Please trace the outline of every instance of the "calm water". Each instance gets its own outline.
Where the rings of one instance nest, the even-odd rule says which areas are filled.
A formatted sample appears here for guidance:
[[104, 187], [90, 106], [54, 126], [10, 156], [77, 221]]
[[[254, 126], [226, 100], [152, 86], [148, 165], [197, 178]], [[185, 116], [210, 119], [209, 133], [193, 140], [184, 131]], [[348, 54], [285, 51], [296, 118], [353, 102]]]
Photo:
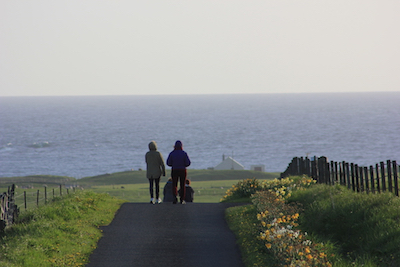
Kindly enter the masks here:
[[354, 162], [365, 166], [389, 159], [400, 161], [400, 92], [390, 93], [284, 94], [242, 95], [155, 96], [108, 96], [66, 97], [0, 97], [0, 177], [21, 176], [39, 174], [64, 175], [78, 178], [132, 169], [145, 168], [144, 156], [148, 149], [147, 145], [152, 140], [156, 140], [160, 150], [166, 158], [176, 140], [181, 139], [192, 161], [192, 169], [203, 169], [216, 166], [222, 161], [222, 155], [232, 156], [249, 170], [252, 164], [264, 164], [267, 171], [283, 171], [294, 156], [327, 156], [330, 160]]

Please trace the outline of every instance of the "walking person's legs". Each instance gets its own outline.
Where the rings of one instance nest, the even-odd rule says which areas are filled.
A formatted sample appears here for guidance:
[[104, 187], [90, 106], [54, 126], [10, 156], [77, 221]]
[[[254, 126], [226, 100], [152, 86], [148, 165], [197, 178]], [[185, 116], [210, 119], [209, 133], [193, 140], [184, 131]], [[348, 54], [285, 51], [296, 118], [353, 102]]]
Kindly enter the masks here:
[[178, 188], [177, 190], [179, 174], [178, 173], [176, 170], [172, 170], [171, 172], [172, 182], [172, 194], [174, 197], [173, 204], [176, 204], [177, 202]]
[[181, 169], [179, 178], [180, 182], [180, 202], [184, 204], [185, 203], [186, 187], [186, 180], [187, 172], [186, 170], [182, 170]]
[[153, 190], [154, 179], [149, 179], [149, 188], [151, 199], [150, 203], [154, 203], [154, 188]]
[[160, 185], [160, 178], [156, 178], [158, 179], [154, 179], [156, 192], [156, 200], [155, 198], [156, 203], [161, 203], [161, 201], [159, 200], [161, 200], [159, 196], [160, 188], [159, 183]]

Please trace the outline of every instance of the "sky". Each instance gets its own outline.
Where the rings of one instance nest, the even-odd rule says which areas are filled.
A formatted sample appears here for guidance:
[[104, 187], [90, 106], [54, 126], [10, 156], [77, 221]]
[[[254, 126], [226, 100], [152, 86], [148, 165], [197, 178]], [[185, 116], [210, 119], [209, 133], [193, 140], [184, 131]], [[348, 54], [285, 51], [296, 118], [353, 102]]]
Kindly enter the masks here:
[[0, 96], [93, 95], [212, 94], [342, 92], [400, 91], [400, 0], [339, 0], [331, 1], [309, 0], [192, 0], [188, 1], [80, 0], [57, 1], [51, 0], [19, 1], [0, 0]]

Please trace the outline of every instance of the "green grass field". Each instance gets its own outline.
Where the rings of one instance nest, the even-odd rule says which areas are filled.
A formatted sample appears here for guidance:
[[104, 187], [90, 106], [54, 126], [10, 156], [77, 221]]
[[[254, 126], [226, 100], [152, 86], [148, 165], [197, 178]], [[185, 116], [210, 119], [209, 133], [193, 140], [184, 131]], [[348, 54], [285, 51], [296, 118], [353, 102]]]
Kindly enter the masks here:
[[[131, 202], [147, 202], [150, 200], [149, 189], [149, 183], [143, 184], [135, 184], [113, 185], [92, 186], [90, 190], [92, 190], [97, 193], [107, 193], [112, 196]], [[218, 203], [224, 195], [227, 189], [231, 187], [240, 180], [223, 180], [221, 181], [206, 181], [192, 182], [191, 186], [195, 191], [194, 198], [194, 202], [203, 203]], [[165, 182], [160, 185], [160, 197], [163, 198], [163, 189]]]
[[[73, 190], [71, 186], [75, 186], [75, 190], [91, 190], [98, 193], [107, 193], [112, 196], [131, 202], [146, 202], [150, 201], [148, 180], [145, 171], [127, 171], [77, 179], [70, 177], [61, 176], [39, 175], [23, 177], [12, 177], [0, 178], [0, 192], [7, 191], [7, 187], [13, 184], [17, 185], [16, 194], [16, 203], [21, 210], [25, 209], [24, 191], [26, 194], [27, 210], [37, 207], [38, 192], [39, 190], [39, 205], [44, 205], [46, 200], [45, 193], [45, 186], [47, 193], [47, 201], [51, 201], [53, 197], [60, 196], [60, 184], [62, 187], [62, 194], [67, 194], [66, 185], [69, 189], [69, 193]], [[242, 171], [226, 170], [222, 171], [208, 170], [196, 170], [188, 169], [188, 177], [192, 182], [192, 186], [195, 191], [194, 202], [209, 203], [218, 203], [224, 195], [227, 189], [240, 180], [251, 178], [255, 178], [259, 180], [266, 180], [279, 177], [279, 173], [272, 173], [249, 171], [246, 170]], [[160, 197], [163, 197], [163, 188], [170, 174], [169, 169], [165, 177], [161, 177], [160, 188]]]

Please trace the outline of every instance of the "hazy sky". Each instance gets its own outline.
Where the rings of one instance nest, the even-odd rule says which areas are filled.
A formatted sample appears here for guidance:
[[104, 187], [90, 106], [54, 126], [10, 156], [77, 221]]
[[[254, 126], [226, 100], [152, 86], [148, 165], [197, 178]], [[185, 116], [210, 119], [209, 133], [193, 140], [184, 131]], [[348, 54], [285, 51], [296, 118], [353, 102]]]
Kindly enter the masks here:
[[161, 1], [157, 0], [135, 1], [76, 0], [60, 1], [49, 0], [21, 1], [0, 0], [0, 96], [45, 95], [111, 95], [248, 93], [374, 91], [400, 91], [400, 1], [396, 0], [288, 0], [227, 1], [209, 0]]

